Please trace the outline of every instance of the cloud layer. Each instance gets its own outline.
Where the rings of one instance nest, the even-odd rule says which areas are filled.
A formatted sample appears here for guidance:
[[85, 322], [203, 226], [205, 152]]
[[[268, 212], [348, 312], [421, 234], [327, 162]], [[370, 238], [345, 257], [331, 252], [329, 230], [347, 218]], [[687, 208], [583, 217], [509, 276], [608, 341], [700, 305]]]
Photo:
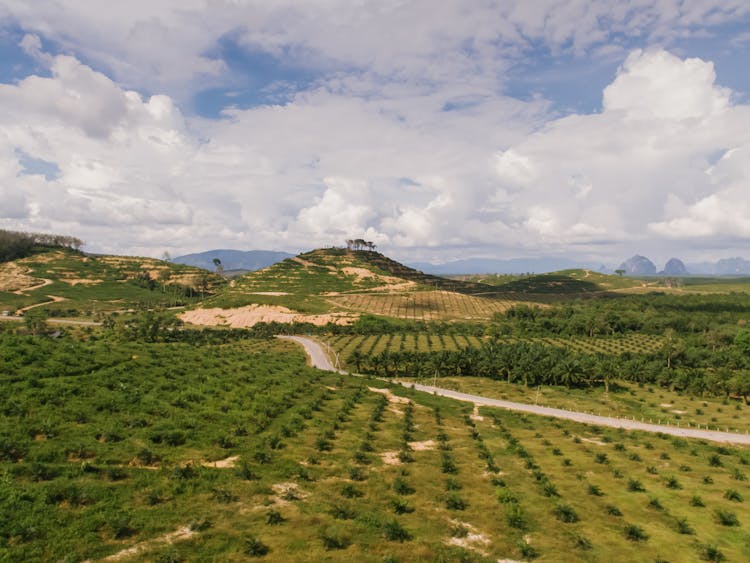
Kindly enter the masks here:
[[[161, 255], [217, 247], [302, 249], [364, 236], [397, 255], [414, 259], [566, 253], [615, 262], [631, 250], [670, 252], [684, 248], [735, 251], [750, 239], [750, 142], [750, 107], [722, 84], [711, 62], [662, 48], [672, 37], [746, 16], [745, 2], [662, 2], [633, 2], [549, 2], [532, 10], [528, 2], [508, 2], [467, 10], [462, 3], [367, 3], [355, 11], [349, 3], [287, 4], [243, 2], [148, 2], [148, 10], [84, 7], [79, 3], [7, 3], [0, 20], [24, 30], [19, 48], [35, 59], [38, 70], [0, 88], [0, 227], [66, 232], [84, 238], [94, 250]], [[534, 96], [521, 100], [504, 93], [507, 72], [540, 44], [551, 51], [587, 58], [620, 53], [621, 65], [602, 92], [601, 110], [590, 114], [559, 114], [550, 100]], [[219, 118], [200, 117], [190, 110], [190, 100], [207, 78], [230, 86], [235, 78], [214, 47], [228, 37], [243, 49], [260, 51], [315, 69], [316, 78], [302, 89], [290, 89], [283, 101], [247, 107], [226, 107]], [[36, 173], [23, 164], [24, 158], [57, 165], [55, 175]], [[636, 36], [645, 48], [628, 48]]]

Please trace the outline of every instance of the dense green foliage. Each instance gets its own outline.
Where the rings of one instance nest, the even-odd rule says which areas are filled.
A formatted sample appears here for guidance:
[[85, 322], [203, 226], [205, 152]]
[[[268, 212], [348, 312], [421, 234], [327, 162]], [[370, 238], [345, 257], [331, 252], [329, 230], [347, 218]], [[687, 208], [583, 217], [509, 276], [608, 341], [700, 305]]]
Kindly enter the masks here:
[[63, 248], [78, 249], [84, 244], [81, 240], [74, 237], [59, 235], [55, 235], [40, 233], [32, 233], [11, 231], [0, 229], [0, 262], [18, 259], [31, 255], [35, 251], [49, 250], [51, 248]]

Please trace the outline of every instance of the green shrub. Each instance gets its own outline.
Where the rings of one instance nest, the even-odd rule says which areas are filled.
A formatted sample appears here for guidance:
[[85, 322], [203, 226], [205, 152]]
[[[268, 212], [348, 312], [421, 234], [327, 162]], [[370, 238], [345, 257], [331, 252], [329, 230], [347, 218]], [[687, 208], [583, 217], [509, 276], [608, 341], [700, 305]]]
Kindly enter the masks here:
[[720, 525], [727, 526], [731, 527], [740, 525], [736, 514], [730, 511], [722, 509], [718, 509], [714, 511], [714, 515], [716, 520]]
[[578, 515], [574, 508], [569, 505], [560, 503], [553, 509], [553, 513], [559, 521], [566, 523], [574, 523], [579, 521]]
[[454, 492], [447, 496], [445, 502], [446, 508], [453, 510], [465, 510], [467, 504], [458, 494]]
[[724, 498], [731, 501], [738, 502], [743, 502], [743, 499], [744, 500], [742, 496], [738, 491], [733, 489], [728, 489], [724, 494]]
[[336, 526], [330, 526], [321, 531], [320, 537], [326, 550], [331, 550], [335, 549], [337, 550], [346, 548], [351, 544], [351, 540], [345, 532]]
[[632, 541], [646, 541], [649, 537], [647, 533], [640, 527], [631, 523], [624, 528], [624, 534], [627, 540]]
[[395, 541], [402, 542], [411, 540], [412, 536], [396, 519], [387, 521], [383, 525], [383, 533], [385, 538], [389, 541]]
[[272, 509], [266, 513], [266, 524], [271, 525], [278, 525], [286, 521], [281, 514], [281, 513], [276, 510]]
[[726, 560], [725, 555], [720, 550], [717, 546], [708, 544], [698, 545], [699, 555], [702, 561], [708, 561], [714, 563], [720, 563]]
[[631, 492], [644, 492], [645, 489], [640, 481], [636, 479], [632, 478], [628, 480], [627, 490]]

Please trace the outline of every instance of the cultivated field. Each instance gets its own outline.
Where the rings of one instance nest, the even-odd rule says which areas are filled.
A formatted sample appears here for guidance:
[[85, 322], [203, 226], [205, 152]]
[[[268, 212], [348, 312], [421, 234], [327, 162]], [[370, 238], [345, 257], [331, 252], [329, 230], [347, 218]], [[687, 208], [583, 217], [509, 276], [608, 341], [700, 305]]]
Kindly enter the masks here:
[[488, 320], [496, 313], [501, 313], [518, 304], [518, 301], [471, 296], [447, 291], [414, 291], [416, 292], [382, 294], [366, 293], [350, 294], [328, 297], [328, 301], [337, 307], [348, 310], [403, 319], [430, 321], [459, 320]]
[[[346, 362], [353, 351], [357, 350], [366, 355], [374, 355], [384, 351], [394, 352], [405, 351], [427, 352], [448, 350], [452, 351], [470, 347], [478, 347], [484, 342], [490, 341], [489, 337], [454, 334], [405, 333], [363, 336], [359, 335], [340, 335], [328, 337], [324, 340], [339, 354], [342, 361]], [[596, 337], [592, 338], [576, 337], [567, 338], [555, 337], [502, 337], [498, 343], [535, 342], [586, 354], [608, 354], [617, 355], [626, 353], [639, 354], [654, 353], [664, 346], [663, 338], [651, 335], [637, 334], [631, 334], [617, 337]]]
[[[122, 343], [115, 356], [103, 356], [104, 343], [45, 343], [48, 361], [33, 363], [23, 360], [37, 348], [31, 340], [4, 337], [2, 351], [13, 372], [4, 372], [2, 519], [4, 560], [93, 559], [119, 554], [119, 560], [236, 560], [263, 556], [272, 561], [349, 560], [449, 561], [506, 559], [551, 561], [646, 560], [695, 560], [702, 556], [740, 561], [750, 556], [745, 531], [750, 519], [745, 482], [750, 452], [659, 436], [620, 432], [486, 409], [473, 414], [465, 405], [400, 388], [389, 390], [382, 383], [306, 369], [301, 352], [293, 344], [259, 341], [198, 348], [179, 344]], [[57, 368], [70, 353], [78, 357], [77, 368], [60, 373]]]

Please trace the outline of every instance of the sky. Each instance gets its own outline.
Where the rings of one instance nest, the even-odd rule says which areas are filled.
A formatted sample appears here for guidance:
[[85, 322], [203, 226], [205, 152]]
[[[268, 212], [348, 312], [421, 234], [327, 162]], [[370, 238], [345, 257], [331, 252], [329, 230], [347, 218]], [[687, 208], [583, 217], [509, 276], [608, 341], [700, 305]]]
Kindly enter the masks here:
[[91, 0], [0, 0], [0, 228], [72, 235], [84, 239], [87, 251], [157, 256], [221, 248], [301, 251], [363, 237], [397, 260], [442, 262], [466, 258], [562, 257], [614, 265], [639, 252], [660, 266], [673, 255], [689, 262], [750, 255], [750, 2], [743, 0], [359, 0], [132, 0], [126, 3]]

